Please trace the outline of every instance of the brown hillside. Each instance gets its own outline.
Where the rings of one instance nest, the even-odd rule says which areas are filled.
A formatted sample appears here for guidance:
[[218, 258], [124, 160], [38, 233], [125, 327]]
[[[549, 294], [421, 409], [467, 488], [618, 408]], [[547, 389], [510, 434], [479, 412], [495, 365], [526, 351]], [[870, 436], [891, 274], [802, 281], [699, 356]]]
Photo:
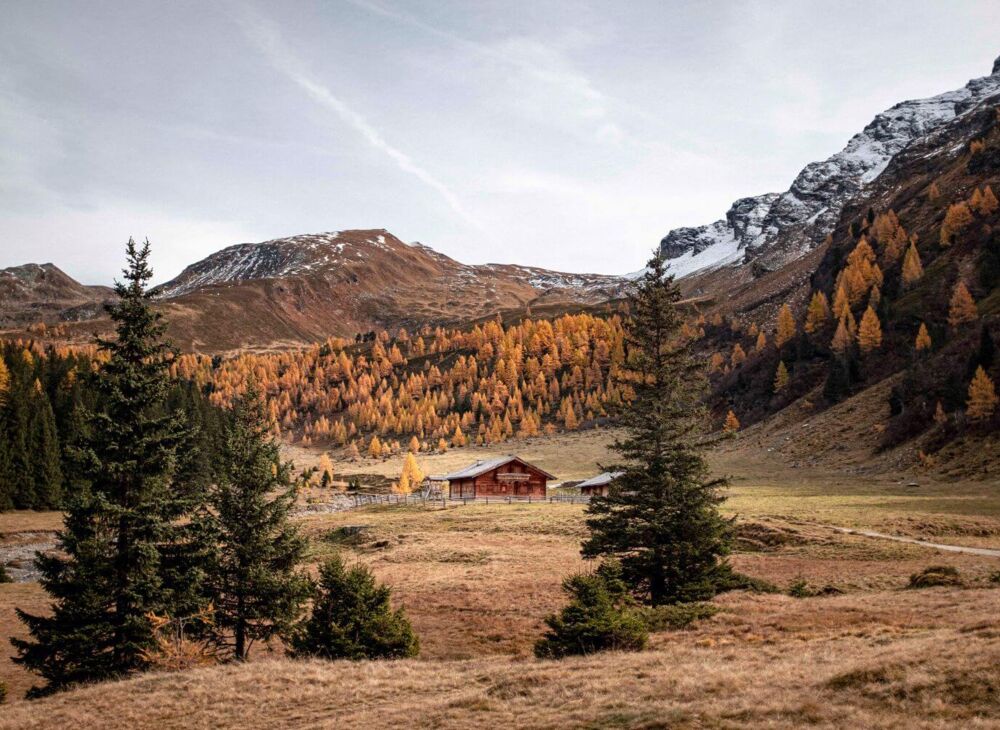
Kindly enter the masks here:
[[54, 322], [87, 319], [97, 316], [101, 310], [100, 305], [114, 294], [109, 287], [83, 285], [70, 277], [52, 263], [40, 264], [27, 264], [0, 270], [0, 328], [23, 327], [43, 321], [50, 323]]

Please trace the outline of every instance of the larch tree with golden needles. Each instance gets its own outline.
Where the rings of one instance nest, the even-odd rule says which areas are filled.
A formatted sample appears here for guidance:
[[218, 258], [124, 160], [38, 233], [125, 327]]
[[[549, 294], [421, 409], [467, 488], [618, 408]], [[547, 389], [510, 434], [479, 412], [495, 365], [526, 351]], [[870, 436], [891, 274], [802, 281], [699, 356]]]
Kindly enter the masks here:
[[998, 399], [994, 383], [983, 368], [979, 365], [969, 386], [966, 415], [973, 421], [985, 421], [990, 419], [996, 410]]
[[942, 404], [939, 399], [936, 404], [935, 412], [933, 418], [934, 422], [939, 425], [942, 425], [947, 422], [948, 418], [943, 408]]
[[858, 334], [858, 341], [860, 349], [864, 353], [869, 353], [881, 347], [882, 341], [882, 331], [880, 321], [875, 311], [869, 306], [862, 317]]
[[333, 463], [328, 453], [324, 452], [320, 457], [318, 463], [317, 470], [320, 486], [326, 488], [331, 486], [333, 481], [334, 471]]
[[987, 185], [984, 190], [977, 212], [984, 216], [989, 216], [995, 213], [1000, 207], [1000, 203], [991, 187]]
[[775, 393], [780, 393], [787, 388], [790, 380], [790, 376], [787, 368], [783, 360], [781, 360], [777, 368], [773, 383], [773, 388]]
[[746, 356], [745, 352], [740, 344], [736, 343], [733, 348], [730, 360], [731, 365], [735, 368], [741, 364], [746, 360]]
[[974, 219], [968, 203], [961, 201], [950, 206], [947, 211], [940, 232], [940, 240], [941, 246], [945, 247], [950, 246], [953, 241], [955, 236], [975, 220]]
[[840, 356], [848, 351], [853, 341], [853, 338], [849, 330], [846, 317], [843, 317], [839, 320], [838, 325], [831, 343], [831, 349]]
[[776, 345], [779, 349], [794, 338], [797, 330], [795, 320], [789, 305], [785, 302], [780, 309], [778, 315], [775, 339]]
[[975, 321], [978, 317], [978, 311], [975, 302], [963, 281], [959, 280], [954, 287], [949, 306], [948, 322], [952, 328], [956, 329], [967, 323]]
[[728, 412], [724, 422], [723, 431], [730, 434], [737, 432], [740, 428], [741, 424], [734, 412], [730, 409]]
[[922, 352], [929, 351], [932, 346], [932, 340], [928, 330], [925, 324], [921, 323], [916, 337], [914, 347], [917, 352]]
[[850, 311], [850, 302], [844, 285], [841, 283], [837, 288], [834, 296], [833, 315], [839, 320], [846, 316]]
[[806, 333], [813, 334], [822, 329], [826, 324], [830, 316], [830, 311], [827, 296], [822, 292], [818, 291], [814, 293], [808, 306], [804, 329]]
[[910, 247], [908, 248], [904, 259], [902, 271], [902, 279], [905, 287], [910, 287], [922, 278], [924, 272], [919, 253], [915, 245], [915, 241], [911, 241]]

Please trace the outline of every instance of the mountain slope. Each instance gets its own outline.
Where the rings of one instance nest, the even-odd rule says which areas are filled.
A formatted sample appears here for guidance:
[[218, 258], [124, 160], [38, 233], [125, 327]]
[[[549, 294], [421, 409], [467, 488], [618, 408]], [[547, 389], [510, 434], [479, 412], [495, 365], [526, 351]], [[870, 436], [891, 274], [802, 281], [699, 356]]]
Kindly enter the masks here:
[[44, 321], [71, 321], [92, 318], [100, 312], [100, 305], [114, 294], [109, 287], [83, 285], [66, 274], [52, 263], [40, 264], [27, 264], [0, 270], [0, 327], [21, 327]]
[[882, 174], [891, 160], [915, 141], [925, 138], [954, 120], [969, 115], [1000, 93], [1000, 61], [998, 57], [989, 76], [972, 80], [963, 88], [926, 99], [905, 101], [878, 115], [839, 152], [827, 159], [807, 165], [784, 194], [769, 193], [736, 201], [723, 219], [704, 226], [671, 230], [661, 241], [661, 250], [671, 260], [670, 270], [680, 277], [725, 266], [736, 267], [750, 266], [752, 276], [775, 270], [815, 249], [834, 228], [846, 203]]
[[421, 244], [406, 244], [385, 230], [354, 230], [341, 232], [301, 235], [259, 243], [230, 246], [186, 268], [177, 278], [158, 287], [155, 293], [169, 322], [171, 337], [184, 349], [207, 351], [279, 347], [320, 340], [332, 335], [348, 336], [373, 329], [449, 324], [493, 315], [500, 310], [535, 306], [595, 304], [619, 295], [628, 282], [615, 276], [566, 274], [537, 268], [495, 264], [473, 266], [462, 264]]

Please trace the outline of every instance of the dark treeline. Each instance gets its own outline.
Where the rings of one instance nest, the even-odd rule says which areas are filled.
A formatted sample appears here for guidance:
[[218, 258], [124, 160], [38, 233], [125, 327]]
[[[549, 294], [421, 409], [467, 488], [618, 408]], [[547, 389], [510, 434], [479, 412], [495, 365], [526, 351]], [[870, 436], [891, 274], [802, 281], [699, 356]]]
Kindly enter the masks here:
[[[61, 509], [84, 482], [79, 456], [75, 448], [91, 427], [94, 414], [101, 413], [102, 407], [95, 385], [94, 360], [91, 354], [50, 347], [40, 354], [30, 342], [7, 341], [0, 344], [0, 511], [15, 509]], [[195, 487], [204, 487], [213, 480], [223, 412], [209, 403], [205, 394], [191, 382], [175, 381], [170, 384], [165, 410], [184, 414], [192, 428], [188, 448], [179, 450], [180, 468], [185, 482]]]

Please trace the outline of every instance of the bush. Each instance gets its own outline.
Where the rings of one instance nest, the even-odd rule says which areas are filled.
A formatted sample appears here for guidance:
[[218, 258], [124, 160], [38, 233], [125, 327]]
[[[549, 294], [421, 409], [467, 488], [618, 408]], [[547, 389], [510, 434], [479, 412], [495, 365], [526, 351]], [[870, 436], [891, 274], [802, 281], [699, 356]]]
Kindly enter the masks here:
[[799, 578], [791, 584], [788, 590], [788, 595], [795, 598], [804, 598], [811, 597], [816, 595], [815, 591], [809, 587], [808, 583], [803, 579]]
[[649, 631], [652, 632], [683, 629], [688, 627], [696, 621], [710, 618], [719, 612], [719, 608], [711, 604], [702, 603], [666, 605], [644, 608], [641, 615]]
[[401, 608], [393, 611], [390, 602], [391, 589], [383, 585], [377, 585], [371, 570], [361, 564], [347, 570], [341, 558], [337, 555], [321, 567], [320, 578], [311, 614], [297, 629], [290, 638], [290, 654], [295, 657], [318, 657], [328, 659], [352, 659], [402, 658], [416, 656], [419, 650], [419, 641]]
[[725, 565], [720, 567], [715, 579], [715, 591], [719, 593], [736, 590], [745, 590], [756, 593], [781, 593], [780, 589], [774, 584], [762, 579], [752, 577], [742, 573], [732, 570], [730, 566]]
[[820, 588], [815, 588], [809, 585], [805, 579], [799, 578], [790, 585], [787, 594], [792, 597], [797, 598], [804, 598], [824, 596], [839, 595], [844, 593], [844, 591], [830, 584], [827, 584]]
[[5, 682], [0, 681], [0, 704], [5, 704], [7, 697], [7, 687]]
[[1000, 571], [996, 571], [990, 575], [989, 580], [992, 583], [996, 584], [1000, 584]]
[[918, 573], [911, 575], [909, 579], [908, 588], [915, 589], [939, 586], [961, 586], [962, 582], [958, 570], [951, 566], [931, 566]]
[[13, 582], [13, 580], [10, 576], [6, 569], [6, 566], [2, 563], [0, 563], [0, 584]]
[[544, 620], [549, 629], [535, 645], [535, 655], [540, 658], [559, 658], [576, 654], [588, 654], [607, 650], [638, 651], [645, 647], [648, 636], [646, 624], [637, 610], [622, 578], [621, 568], [616, 562], [603, 563], [594, 573], [579, 573], [563, 581], [563, 589], [570, 597], [570, 603], [558, 614], [550, 616]]

